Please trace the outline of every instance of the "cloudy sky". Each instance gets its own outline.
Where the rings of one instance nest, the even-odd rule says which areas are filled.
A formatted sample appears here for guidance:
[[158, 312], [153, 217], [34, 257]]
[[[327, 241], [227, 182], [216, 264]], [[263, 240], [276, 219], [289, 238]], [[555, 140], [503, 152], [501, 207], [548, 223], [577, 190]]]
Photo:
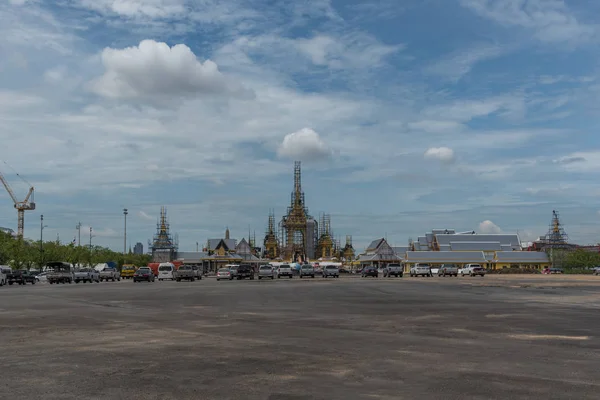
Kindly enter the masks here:
[[[20, 198], [28, 189], [15, 171], [36, 187], [37, 210], [26, 214], [25, 235], [38, 239], [40, 214], [45, 215], [45, 237], [71, 241], [79, 221], [85, 241], [92, 225], [95, 243], [121, 250], [123, 246], [123, 208], [129, 208], [128, 236], [132, 245], [152, 238], [161, 204], [167, 206], [173, 231], [179, 234], [180, 250], [193, 250], [211, 237], [221, 237], [227, 225], [238, 240], [251, 230], [263, 236], [270, 208], [280, 218], [288, 206], [293, 183], [293, 160], [302, 160], [306, 201], [311, 214], [330, 213], [335, 236], [351, 235], [359, 251], [374, 238], [385, 236], [398, 246], [432, 228], [519, 233], [526, 240], [545, 234], [553, 209], [557, 209], [573, 242], [598, 243], [600, 142], [597, 131], [599, 123], [599, 2], [550, 0], [302, 0], [0, 0], [0, 168]], [[0, 192], [0, 226], [16, 228], [16, 213], [6, 192]]]

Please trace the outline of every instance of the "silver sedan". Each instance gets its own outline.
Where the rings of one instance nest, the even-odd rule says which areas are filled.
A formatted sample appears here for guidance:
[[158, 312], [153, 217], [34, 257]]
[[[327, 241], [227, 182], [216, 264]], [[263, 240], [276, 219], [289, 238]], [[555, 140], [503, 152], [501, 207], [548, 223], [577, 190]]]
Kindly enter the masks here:
[[218, 270], [217, 275], [217, 281], [219, 281], [222, 279], [232, 280], [233, 278], [233, 276], [231, 270], [228, 268], [222, 268]]

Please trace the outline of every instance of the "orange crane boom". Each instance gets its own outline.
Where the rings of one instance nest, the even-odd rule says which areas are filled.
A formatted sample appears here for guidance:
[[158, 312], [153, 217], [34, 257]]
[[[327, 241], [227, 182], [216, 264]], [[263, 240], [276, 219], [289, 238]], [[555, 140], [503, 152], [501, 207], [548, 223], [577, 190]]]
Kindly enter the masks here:
[[18, 228], [17, 233], [19, 238], [23, 238], [24, 232], [24, 212], [27, 210], [35, 210], [36, 206], [35, 202], [30, 200], [34, 192], [34, 188], [30, 185], [28, 193], [23, 201], [18, 201], [12, 189], [3, 175], [0, 171], [0, 180], [11, 198], [14, 204], [14, 208], [18, 210]]

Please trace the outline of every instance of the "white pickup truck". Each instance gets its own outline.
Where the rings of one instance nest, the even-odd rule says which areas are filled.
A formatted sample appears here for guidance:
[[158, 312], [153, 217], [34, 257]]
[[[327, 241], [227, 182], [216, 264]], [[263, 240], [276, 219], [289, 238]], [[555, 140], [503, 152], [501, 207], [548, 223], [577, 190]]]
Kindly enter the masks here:
[[99, 277], [100, 281], [108, 281], [110, 280], [114, 282], [116, 279], [116, 281], [120, 281], [121, 280], [119, 271], [115, 268], [111, 267], [106, 267], [99, 273]]
[[74, 272], [74, 279], [75, 283], [84, 282], [82, 283], [90, 282], [88, 283], [96, 282], [100, 283], [100, 278], [99, 273], [95, 270], [91, 268], [84, 268]]
[[479, 264], [466, 264], [459, 272], [461, 276], [463, 276], [468, 275], [473, 277], [478, 275], [482, 277], [485, 275], [486, 270]]

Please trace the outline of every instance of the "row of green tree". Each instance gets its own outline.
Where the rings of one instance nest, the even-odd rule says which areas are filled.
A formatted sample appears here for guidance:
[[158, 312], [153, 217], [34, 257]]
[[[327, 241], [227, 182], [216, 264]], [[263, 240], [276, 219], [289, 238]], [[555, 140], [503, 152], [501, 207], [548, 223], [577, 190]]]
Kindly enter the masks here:
[[0, 231], [0, 265], [8, 265], [15, 269], [25, 269], [39, 268], [47, 262], [54, 261], [60, 261], [90, 266], [111, 261], [116, 262], [120, 268], [124, 264], [133, 264], [138, 266], [147, 265], [150, 261], [150, 256], [146, 255], [137, 255], [132, 253], [126, 254], [119, 253], [100, 246], [77, 246], [73, 244], [62, 244], [57, 241], [42, 242], [15, 238], [9, 234]]
[[567, 269], [580, 269], [600, 266], [600, 253], [587, 251], [588, 250], [578, 249], [573, 251], [559, 250], [554, 250], [549, 252], [549, 256], [554, 266]]

